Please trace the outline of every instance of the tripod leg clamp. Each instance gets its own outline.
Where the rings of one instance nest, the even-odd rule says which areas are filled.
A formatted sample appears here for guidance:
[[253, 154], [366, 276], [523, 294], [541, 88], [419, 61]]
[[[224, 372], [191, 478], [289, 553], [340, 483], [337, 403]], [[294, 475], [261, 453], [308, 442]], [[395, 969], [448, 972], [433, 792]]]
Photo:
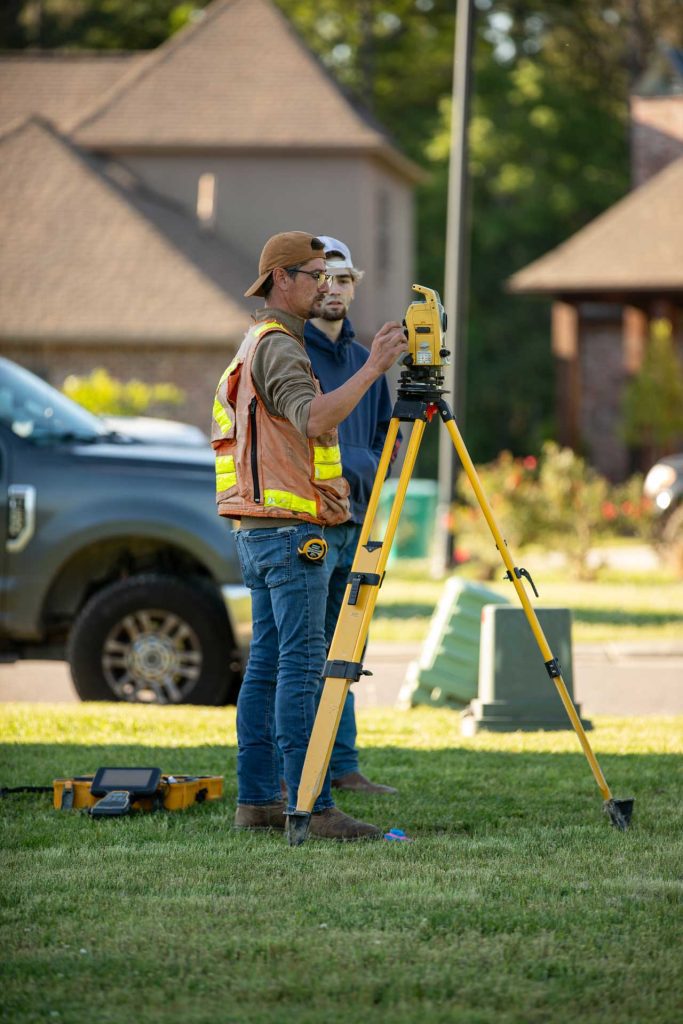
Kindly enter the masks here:
[[351, 590], [348, 602], [349, 605], [355, 605], [357, 602], [360, 586], [364, 584], [377, 586], [381, 586], [382, 578], [379, 574], [363, 572], [351, 572], [347, 580], [351, 585]]
[[372, 672], [364, 669], [361, 662], [351, 662], [338, 659], [326, 661], [322, 674], [324, 678], [336, 678], [347, 679], [354, 682], [358, 680], [361, 675], [372, 675]]

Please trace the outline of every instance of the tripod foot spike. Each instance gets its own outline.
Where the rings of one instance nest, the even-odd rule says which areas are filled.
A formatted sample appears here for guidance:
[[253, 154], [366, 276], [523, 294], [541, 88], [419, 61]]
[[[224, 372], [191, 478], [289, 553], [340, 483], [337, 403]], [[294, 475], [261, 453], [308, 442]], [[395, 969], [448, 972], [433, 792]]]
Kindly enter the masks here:
[[298, 846], [303, 844], [307, 836], [310, 824], [311, 814], [306, 812], [294, 811], [286, 816], [286, 834], [288, 845], [293, 847]]
[[612, 824], [621, 831], [627, 831], [632, 816], [634, 803], [634, 798], [626, 798], [621, 800], [613, 799], [605, 801], [603, 807], [605, 812], [609, 817]]

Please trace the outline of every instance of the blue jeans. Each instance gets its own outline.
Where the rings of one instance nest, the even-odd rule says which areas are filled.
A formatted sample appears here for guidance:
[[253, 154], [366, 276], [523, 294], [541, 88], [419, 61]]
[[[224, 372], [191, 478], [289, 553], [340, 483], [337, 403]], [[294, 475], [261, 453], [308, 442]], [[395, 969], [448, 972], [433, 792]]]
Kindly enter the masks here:
[[[326, 655], [325, 618], [327, 601], [328, 573], [325, 567], [302, 561], [296, 550], [309, 537], [320, 536], [320, 527], [303, 522], [300, 526], [235, 531], [235, 539], [244, 581], [251, 591], [253, 630], [250, 654], [237, 704], [238, 764], [238, 802], [242, 804], [266, 804], [280, 799], [278, 746], [283, 754], [285, 779], [288, 791], [288, 811], [294, 810], [304, 761], [316, 713], [316, 699]], [[313, 810], [320, 811], [332, 806], [329, 770]]]

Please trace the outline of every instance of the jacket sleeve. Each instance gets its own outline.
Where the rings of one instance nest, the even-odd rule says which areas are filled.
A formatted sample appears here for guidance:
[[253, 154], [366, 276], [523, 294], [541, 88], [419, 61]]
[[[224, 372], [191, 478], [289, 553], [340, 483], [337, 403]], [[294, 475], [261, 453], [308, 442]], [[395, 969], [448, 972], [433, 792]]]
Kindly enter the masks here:
[[302, 346], [288, 335], [274, 332], [263, 339], [256, 352], [252, 366], [252, 372], [256, 388], [270, 413], [287, 419], [305, 437], [311, 403], [317, 394], [311, 375], [310, 362]]

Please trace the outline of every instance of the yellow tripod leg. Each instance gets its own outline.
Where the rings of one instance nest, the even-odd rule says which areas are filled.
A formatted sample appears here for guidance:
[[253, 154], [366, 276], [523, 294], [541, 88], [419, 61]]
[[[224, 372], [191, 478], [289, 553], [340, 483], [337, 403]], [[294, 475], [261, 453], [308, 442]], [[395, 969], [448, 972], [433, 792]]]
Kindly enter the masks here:
[[614, 799], [589, 742], [584, 729], [563, 680], [558, 662], [554, 657], [521, 579], [523, 574], [515, 566], [483, 490], [477, 473], [454, 419], [443, 418], [459, 457], [474, 491], [508, 572], [508, 578], [512, 581], [549, 673], [554, 683], [590, 766], [592, 773], [605, 801], [605, 809], [613, 823], [622, 830], [626, 830], [632, 812], [633, 800], [627, 799], [619, 801]]
[[324, 670], [325, 681], [304, 764], [298, 790], [296, 810], [287, 819], [287, 837], [290, 845], [299, 845], [305, 841], [312, 810], [325, 778], [350, 683], [357, 680], [363, 672], [361, 661], [374, 609], [426, 423], [422, 420], [414, 423], [384, 536], [380, 543], [370, 540], [381, 492], [396, 439], [400, 421], [394, 417], [390, 422], [344, 598]]

